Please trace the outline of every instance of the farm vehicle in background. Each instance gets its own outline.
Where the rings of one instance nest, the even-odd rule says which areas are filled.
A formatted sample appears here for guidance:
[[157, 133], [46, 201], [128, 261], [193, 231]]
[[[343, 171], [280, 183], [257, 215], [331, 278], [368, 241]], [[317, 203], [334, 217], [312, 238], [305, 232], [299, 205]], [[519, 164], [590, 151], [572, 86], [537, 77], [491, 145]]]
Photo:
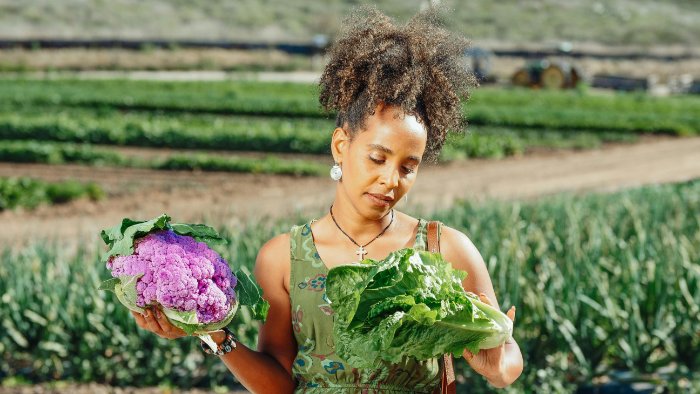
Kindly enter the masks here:
[[492, 72], [492, 60], [494, 56], [493, 52], [487, 49], [480, 47], [473, 47], [466, 50], [464, 54], [465, 66], [473, 73], [480, 84], [491, 83], [495, 83], [496, 79]]
[[[511, 78], [512, 85], [534, 88], [563, 89], [575, 87], [582, 77], [581, 71], [576, 67], [564, 61], [560, 61], [539, 60], [530, 63], [526, 66], [516, 71]], [[493, 51], [480, 47], [473, 47], [465, 51], [464, 56], [465, 67], [473, 72], [480, 84], [493, 83], [497, 83], [497, 78], [493, 73], [492, 66], [495, 56]]]
[[515, 86], [534, 88], [553, 89], [568, 89], [575, 88], [582, 79], [583, 76], [581, 70], [576, 66], [568, 62], [560, 60], [551, 60], [543, 59], [529, 63], [512, 74], [511, 83]]

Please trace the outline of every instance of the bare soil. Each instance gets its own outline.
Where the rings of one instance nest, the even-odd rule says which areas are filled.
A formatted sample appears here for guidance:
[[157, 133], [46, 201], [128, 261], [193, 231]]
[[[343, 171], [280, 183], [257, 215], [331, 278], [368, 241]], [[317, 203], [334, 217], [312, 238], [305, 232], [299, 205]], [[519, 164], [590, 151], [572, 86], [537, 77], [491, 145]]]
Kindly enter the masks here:
[[[0, 176], [29, 176], [52, 181], [71, 179], [96, 182], [104, 187], [110, 197], [96, 202], [83, 199], [56, 206], [44, 206], [32, 211], [0, 211], [0, 245], [20, 246], [41, 238], [71, 245], [77, 240], [98, 239], [99, 230], [118, 224], [123, 217], [146, 219], [168, 212], [177, 222], [205, 222], [211, 225], [236, 226], [252, 220], [283, 217], [298, 213], [312, 218], [323, 214], [332, 201], [335, 191], [334, 182], [329, 178], [210, 172], [167, 171], [90, 167], [71, 165], [53, 166], [49, 165], [0, 163]], [[449, 207], [456, 199], [484, 200], [489, 199], [527, 199], [560, 192], [607, 191], [656, 183], [677, 182], [700, 178], [700, 137], [675, 139], [655, 137], [632, 145], [620, 144], [606, 145], [599, 149], [587, 151], [542, 151], [527, 155], [499, 160], [471, 160], [456, 162], [443, 166], [429, 166], [422, 168], [406, 202], [398, 202], [397, 209], [415, 214], [429, 215], [432, 210]]]

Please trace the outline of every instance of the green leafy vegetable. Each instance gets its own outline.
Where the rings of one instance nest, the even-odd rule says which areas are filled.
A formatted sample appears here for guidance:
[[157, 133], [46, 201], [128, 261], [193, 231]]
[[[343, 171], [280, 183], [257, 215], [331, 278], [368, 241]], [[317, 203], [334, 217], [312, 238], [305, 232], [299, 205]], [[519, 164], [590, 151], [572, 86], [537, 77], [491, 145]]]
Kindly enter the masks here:
[[512, 322], [505, 314], [478, 300], [476, 296], [465, 291], [460, 283], [466, 276], [465, 272], [453, 269], [439, 254], [407, 248], [392, 253], [386, 259], [379, 261], [368, 259], [361, 262], [332, 268], [327, 277], [326, 290], [335, 314], [334, 325], [334, 338], [337, 354], [356, 367], [372, 367], [381, 359], [395, 363], [408, 356], [423, 360], [448, 353], [460, 356], [466, 348], [475, 354], [480, 349], [493, 348], [505, 342], [512, 333]]
[[[110, 249], [103, 255], [103, 262], [108, 263], [111, 258], [119, 256], [128, 256], [133, 254], [135, 250], [135, 243], [139, 238], [160, 230], [170, 230], [179, 235], [190, 237], [199, 242], [205, 242], [210, 246], [228, 242], [219, 235], [216, 230], [203, 224], [170, 223], [170, 216], [163, 214], [150, 220], [140, 221], [124, 218], [121, 224], [101, 231], [100, 235]], [[165, 307], [161, 308], [170, 322], [190, 335], [198, 335], [210, 339], [207, 333], [228, 325], [241, 305], [250, 308], [254, 318], [264, 321], [270, 306], [262, 297], [262, 291], [252, 275], [242, 266], [239, 271], [235, 273], [236, 285], [234, 290], [237, 294], [226, 314], [221, 320], [209, 323], [204, 323], [199, 321], [195, 312], [191, 310], [185, 311], [177, 310]], [[105, 290], [114, 292], [121, 303], [131, 310], [141, 313], [144, 309], [137, 305], [137, 282], [144, 274], [124, 275], [106, 280], [99, 286], [99, 290]]]
[[246, 267], [242, 266], [235, 274], [237, 281], [236, 289], [238, 293], [238, 298], [241, 304], [249, 307], [255, 319], [264, 321], [267, 315], [269, 308], [269, 303], [262, 298], [263, 292], [261, 288], [257, 283]]

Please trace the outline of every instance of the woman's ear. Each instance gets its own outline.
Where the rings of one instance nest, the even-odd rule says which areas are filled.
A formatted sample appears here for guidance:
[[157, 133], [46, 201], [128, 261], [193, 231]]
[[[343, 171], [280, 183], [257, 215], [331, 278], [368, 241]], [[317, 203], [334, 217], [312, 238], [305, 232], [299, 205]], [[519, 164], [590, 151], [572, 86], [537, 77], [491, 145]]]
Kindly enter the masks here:
[[332, 136], [331, 147], [331, 152], [333, 156], [335, 162], [342, 163], [343, 159], [343, 156], [347, 154], [347, 150], [349, 146], [350, 142], [350, 135], [344, 128], [338, 127], [334, 131]]

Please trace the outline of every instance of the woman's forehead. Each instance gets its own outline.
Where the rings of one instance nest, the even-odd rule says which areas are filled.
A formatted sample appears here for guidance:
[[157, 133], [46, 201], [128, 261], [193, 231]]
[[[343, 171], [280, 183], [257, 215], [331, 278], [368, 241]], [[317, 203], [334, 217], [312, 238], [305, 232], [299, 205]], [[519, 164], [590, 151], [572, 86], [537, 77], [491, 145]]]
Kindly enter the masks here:
[[404, 113], [400, 107], [396, 106], [379, 104], [371, 114], [367, 115], [365, 122], [365, 129], [383, 129], [387, 128], [402, 131], [412, 132], [419, 135], [422, 134], [428, 135], [424, 125], [417, 116], [408, 113]]
[[366, 128], [361, 135], [362, 144], [369, 149], [378, 149], [387, 152], [398, 153], [421, 157], [425, 148], [427, 137], [427, 132], [423, 124], [418, 121], [414, 115], [408, 115], [395, 117], [396, 112], [383, 111], [382, 113], [377, 112], [372, 116], [367, 119]]

